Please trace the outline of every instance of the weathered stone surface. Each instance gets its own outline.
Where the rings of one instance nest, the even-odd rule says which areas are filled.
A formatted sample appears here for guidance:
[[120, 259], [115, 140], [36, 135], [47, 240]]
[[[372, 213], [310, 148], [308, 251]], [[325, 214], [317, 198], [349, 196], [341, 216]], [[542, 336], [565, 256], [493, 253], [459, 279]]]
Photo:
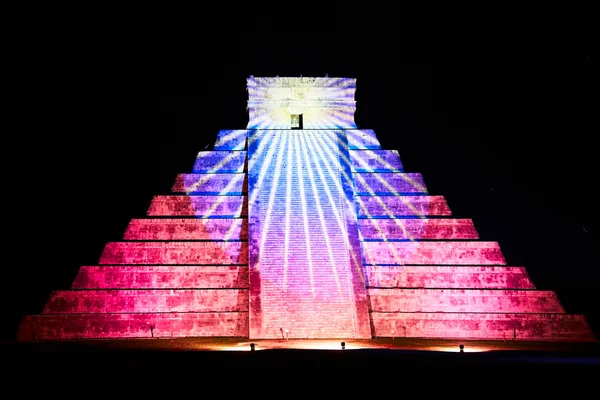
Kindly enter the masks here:
[[213, 147], [214, 150], [244, 150], [246, 146], [246, 142], [248, 130], [241, 130], [219, 130], [215, 143]]
[[376, 173], [361, 173], [353, 172], [354, 190], [357, 195], [389, 195], [418, 194], [427, 195], [428, 193], [421, 173], [398, 173], [394, 172]]
[[357, 129], [353, 130], [348, 130], [342, 131], [347, 135], [348, 147], [351, 150], [367, 150], [365, 149], [377, 150], [381, 148], [379, 141], [376, 136], [375, 132], [371, 129]]
[[231, 174], [225, 173], [216, 173], [212, 174], [178, 174], [172, 188], [173, 193], [182, 193], [200, 195], [242, 195], [247, 192], [247, 188], [246, 173]]
[[368, 290], [372, 312], [464, 312], [487, 313], [493, 312], [510, 313], [563, 313], [564, 311], [555, 293], [550, 291], [532, 290], [513, 290], [505, 289], [501, 290], [479, 289], [428, 289], [372, 288]]
[[247, 218], [203, 218], [199, 219], [189, 218], [143, 218], [141, 219], [132, 219], [128, 225], [124, 237], [125, 240], [217, 240], [233, 241], [238, 240], [246, 240], [248, 236], [248, 222]]
[[57, 315], [34, 315], [26, 316], [21, 323], [17, 335], [17, 340], [44, 340], [98, 338], [130, 338], [208, 336], [223, 337], [248, 337], [248, 312], [221, 312], [219, 313], [145, 313], [123, 314], [79, 314]]
[[524, 267], [491, 266], [381, 266], [370, 265], [365, 267], [368, 287], [391, 288], [483, 288], [506, 289], [535, 289]]
[[173, 289], [184, 288], [215, 289], [248, 288], [248, 266], [169, 266], [160, 265], [150, 266], [124, 266], [112, 265], [110, 266], [81, 266], [72, 286], [75, 289]]
[[45, 306], [43, 313], [48, 314], [103, 313], [124, 313], [197, 312], [248, 312], [248, 289], [175, 289], [165, 290], [143, 289], [101, 290], [85, 290], [53, 291]]
[[248, 265], [248, 249], [247, 242], [108, 242], [105, 246], [98, 264], [144, 264], [153, 265], [160, 264], [183, 265], [187, 264], [198, 265]]
[[247, 196], [224, 196], [180, 195], [160, 195], [154, 197], [147, 212], [147, 216], [193, 216], [201, 218], [235, 218], [247, 216]]
[[368, 241], [387, 240], [410, 240], [453, 239], [478, 239], [479, 235], [470, 219], [445, 219], [439, 218], [431, 219], [427, 218], [407, 219], [380, 219], [382, 218], [370, 219], [364, 218], [359, 220], [360, 231], [363, 239]]
[[246, 151], [227, 151], [203, 151], [199, 152], [191, 172], [194, 173], [242, 173], [245, 169]]
[[[318, 131], [254, 132], [249, 141], [249, 198], [249, 217], [251, 228], [249, 233], [250, 251], [250, 338], [280, 338], [284, 335], [290, 338], [371, 338], [366, 290], [360, 262], [360, 246], [356, 215], [346, 211], [351, 203], [353, 195], [352, 181], [346, 178], [352, 173], [340, 160], [347, 156], [347, 147], [340, 144], [337, 132]], [[272, 154], [261, 152], [261, 148], [275, 149]]]
[[349, 152], [352, 170], [354, 172], [403, 172], [403, 168], [398, 151], [394, 150], [350, 150]]
[[470, 241], [466, 242], [454, 241], [452, 242], [363, 242], [366, 264], [373, 265], [486, 265], [505, 265], [506, 263], [500, 248], [497, 242]]
[[359, 218], [387, 218], [410, 217], [441, 216], [450, 216], [451, 212], [443, 196], [355, 196]]
[[374, 337], [407, 337], [430, 338], [454, 338], [500, 340], [533, 340], [556, 341], [596, 341], [583, 315], [562, 314], [490, 313], [372, 313], [374, 332]]

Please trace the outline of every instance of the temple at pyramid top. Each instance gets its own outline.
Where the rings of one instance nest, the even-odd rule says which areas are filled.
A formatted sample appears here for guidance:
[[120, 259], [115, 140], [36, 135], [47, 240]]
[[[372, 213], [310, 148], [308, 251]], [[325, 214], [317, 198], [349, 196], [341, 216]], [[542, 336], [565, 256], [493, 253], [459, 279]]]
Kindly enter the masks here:
[[356, 78], [310, 77], [251, 77], [247, 78], [249, 120], [247, 129], [351, 129], [356, 128], [354, 117], [356, 106], [355, 98], [356, 84]]

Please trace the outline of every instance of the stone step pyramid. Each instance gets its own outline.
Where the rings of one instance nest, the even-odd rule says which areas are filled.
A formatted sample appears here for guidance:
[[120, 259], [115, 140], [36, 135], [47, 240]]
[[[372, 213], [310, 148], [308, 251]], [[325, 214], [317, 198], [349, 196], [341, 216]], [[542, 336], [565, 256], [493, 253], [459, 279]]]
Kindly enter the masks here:
[[357, 128], [354, 122], [356, 80], [348, 78], [248, 78], [249, 123], [246, 129], [219, 131], [212, 151], [200, 151], [190, 171], [176, 176], [170, 195], [155, 195], [144, 218], [132, 218], [120, 242], [107, 242], [97, 265], [82, 266], [70, 289], [54, 291], [40, 314], [25, 316], [16, 335], [21, 340], [45, 340], [95, 338], [180, 337], [300, 338], [361, 338], [394, 337], [584, 341], [595, 341], [584, 316], [567, 314], [553, 291], [536, 290], [524, 267], [508, 265], [497, 242], [481, 241], [471, 219], [454, 218], [443, 195], [430, 194], [420, 173], [405, 172], [397, 150], [383, 150], [373, 130]]

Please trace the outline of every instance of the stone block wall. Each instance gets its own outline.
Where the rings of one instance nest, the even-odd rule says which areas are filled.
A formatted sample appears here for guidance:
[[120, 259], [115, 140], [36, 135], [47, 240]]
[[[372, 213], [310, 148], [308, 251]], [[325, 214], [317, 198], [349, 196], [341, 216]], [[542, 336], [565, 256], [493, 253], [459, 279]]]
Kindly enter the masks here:
[[25, 316], [16, 335], [21, 340], [44, 340], [98, 338], [169, 337], [202, 336], [248, 337], [248, 310], [249, 306], [247, 190], [245, 142], [247, 138], [247, 130], [220, 131], [214, 151], [200, 152], [190, 174], [178, 174], [172, 187], [172, 194], [155, 196], [149, 206], [146, 217], [131, 219], [121, 241], [106, 243], [97, 265], [81, 267], [70, 290], [53, 291], [41, 314]]

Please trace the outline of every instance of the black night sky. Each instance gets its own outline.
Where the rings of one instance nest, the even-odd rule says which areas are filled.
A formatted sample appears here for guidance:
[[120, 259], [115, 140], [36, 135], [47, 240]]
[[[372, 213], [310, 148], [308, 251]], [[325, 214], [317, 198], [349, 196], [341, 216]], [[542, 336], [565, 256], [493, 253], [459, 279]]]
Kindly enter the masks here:
[[159, 54], [143, 56], [123, 48], [70, 47], [67, 43], [50, 51], [44, 67], [32, 74], [36, 87], [21, 107], [15, 162], [6, 172], [5, 196], [9, 196], [5, 246], [3, 309], [2, 339], [12, 339], [23, 313], [40, 313], [51, 290], [69, 288], [80, 266], [96, 264], [106, 241], [120, 240], [130, 218], [144, 216], [153, 195], [168, 193], [177, 173], [190, 172], [196, 153], [212, 145], [219, 129], [244, 129], [247, 123], [245, 77], [250, 76], [336, 76], [357, 78], [357, 127], [374, 129], [384, 149], [398, 149], [406, 171], [422, 173], [431, 194], [445, 195], [454, 216], [472, 218], [483, 240], [498, 240], [509, 265], [524, 265], [538, 288], [556, 290], [568, 313], [585, 313], [599, 338], [600, 315], [594, 305], [599, 293], [597, 202], [595, 195], [597, 148], [591, 138], [598, 133], [597, 121], [592, 121], [592, 56], [584, 51], [569, 54], [516, 45], [488, 51], [445, 49], [408, 52], [400, 39], [373, 35], [350, 37], [321, 33], [312, 35], [265, 34], [261, 36], [234, 35]]

